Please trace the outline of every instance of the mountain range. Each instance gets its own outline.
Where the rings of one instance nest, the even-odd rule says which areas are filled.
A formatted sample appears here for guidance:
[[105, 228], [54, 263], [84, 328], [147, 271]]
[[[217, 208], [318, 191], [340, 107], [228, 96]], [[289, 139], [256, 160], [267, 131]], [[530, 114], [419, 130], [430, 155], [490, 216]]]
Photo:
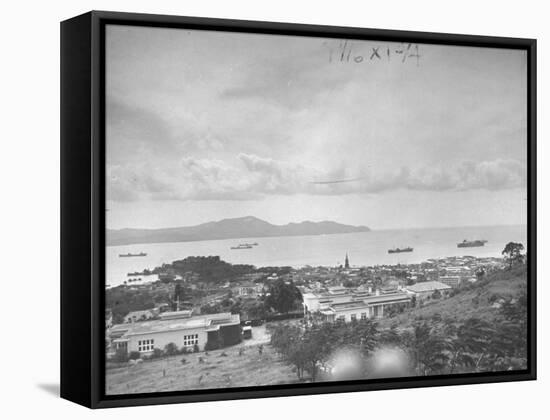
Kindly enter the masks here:
[[108, 246], [145, 243], [182, 242], [209, 240], [266, 237], [295, 236], [333, 234], [360, 232], [369, 232], [369, 228], [365, 226], [356, 226], [341, 224], [331, 221], [314, 222], [308, 221], [297, 223], [290, 223], [283, 225], [275, 225], [252, 216], [238, 218], [224, 219], [219, 221], [209, 222], [193, 226], [155, 229], [135, 229], [129, 228], [106, 231], [106, 241]]

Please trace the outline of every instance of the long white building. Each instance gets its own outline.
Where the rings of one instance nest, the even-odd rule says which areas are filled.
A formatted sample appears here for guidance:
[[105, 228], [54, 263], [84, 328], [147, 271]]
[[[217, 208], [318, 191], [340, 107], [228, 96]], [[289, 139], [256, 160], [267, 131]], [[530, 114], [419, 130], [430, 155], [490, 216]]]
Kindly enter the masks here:
[[241, 341], [240, 317], [238, 314], [222, 313], [183, 318], [170, 318], [162, 320], [154, 320], [123, 325], [119, 328], [113, 328], [115, 333], [112, 342], [114, 349], [124, 349], [129, 352], [136, 351], [144, 355], [152, 353], [155, 348], [162, 350], [168, 343], [173, 343], [179, 348], [193, 349], [196, 344], [201, 352], [209, 341], [226, 345], [234, 344]]
[[388, 293], [382, 293], [354, 292], [349, 289], [345, 290], [340, 289], [335, 293], [330, 291], [327, 293], [304, 293], [303, 298], [304, 310], [306, 314], [311, 313], [317, 313], [321, 315], [328, 321], [335, 321], [339, 320], [348, 322], [358, 320], [372, 318], [380, 318], [384, 316], [384, 310], [392, 305], [407, 304], [411, 301], [411, 296], [407, 293], [403, 291], [396, 291]]

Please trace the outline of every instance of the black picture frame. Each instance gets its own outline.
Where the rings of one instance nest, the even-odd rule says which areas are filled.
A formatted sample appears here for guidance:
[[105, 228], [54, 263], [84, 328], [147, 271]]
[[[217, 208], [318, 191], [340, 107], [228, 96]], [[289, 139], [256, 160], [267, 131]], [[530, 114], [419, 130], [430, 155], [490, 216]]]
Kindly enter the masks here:
[[[61, 397], [91, 408], [160, 404], [346, 392], [532, 380], [536, 379], [536, 40], [496, 37], [294, 24], [95, 11], [61, 22]], [[219, 31], [376, 40], [515, 49], [527, 51], [528, 162], [527, 229], [529, 255], [528, 268], [528, 369], [521, 371], [448, 375], [391, 379], [284, 385], [123, 395], [105, 395], [104, 309], [105, 225], [105, 79], [104, 70], [105, 48], [104, 29], [107, 24], [199, 29]]]

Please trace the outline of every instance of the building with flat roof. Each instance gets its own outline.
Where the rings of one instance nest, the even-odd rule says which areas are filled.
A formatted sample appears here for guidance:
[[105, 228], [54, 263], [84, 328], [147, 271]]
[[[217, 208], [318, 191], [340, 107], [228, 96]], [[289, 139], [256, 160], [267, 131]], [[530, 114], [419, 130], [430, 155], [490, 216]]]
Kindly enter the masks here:
[[326, 321], [339, 321], [350, 322], [372, 318], [382, 318], [384, 315], [385, 308], [398, 304], [408, 305], [412, 298], [406, 293], [401, 291], [385, 294], [379, 294], [357, 297], [347, 302], [333, 303], [326, 309], [321, 310], [320, 314], [324, 316]]
[[219, 313], [183, 318], [176, 318], [160, 320], [154, 320], [131, 324], [127, 324], [122, 328], [116, 328], [118, 338], [112, 337], [113, 349], [125, 349], [129, 352], [136, 351], [142, 354], [149, 354], [156, 348], [163, 350], [167, 344], [174, 343], [179, 349], [183, 348], [192, 349], [197, 345], [199, 350], [204, 350], [208, 342], [216, 346], [236, 344], [241, 341], [240, 315], [228, 313]]
[[418, 298], [422, 299], [432, 295], [436, 291], [443, 293], [450, 291], [452, 287], [448, 285], [438, 281], [428, 281], [426, 282], [420, 282], [412, 285], [406, 286], [405, 290], [410, 294]]
[[179, 319], [185, 318], [189, 318], [193, 315], [193, 310], [182, 310], [178, 311], [167, 311], [159, 314], [159, 318], [162, 320]]
[[326, 321], [335, 321], [339, 320], [347, 322], [363, 319], [372, 318], [379, 318], [383, 317], [384, 309], [392, 305], [409, 304], [411, 300], [410, 294], [397, 290], [386, 293], [370, 293], [367, 291], [355, 291], [351, 293], [349, 289], [344, 293], [307, 293], [303, 295], [303, 303], [305, 313], [318, 313], [322, 315]]
[[453, 275], [448, 275], [444, 276], [440, 276], [438, 281], [454, 288], [459, 286], [461, 282], [461, 276]]

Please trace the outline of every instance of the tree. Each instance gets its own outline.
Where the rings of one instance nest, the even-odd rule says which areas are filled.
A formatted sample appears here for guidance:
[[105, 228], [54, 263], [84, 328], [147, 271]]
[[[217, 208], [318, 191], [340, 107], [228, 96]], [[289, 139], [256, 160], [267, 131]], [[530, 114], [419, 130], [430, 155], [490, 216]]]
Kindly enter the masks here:
[[526, 289], [522, 289], [517, 298], [508, 300], [501, 306], [500, 313], [504, 320], [498, 324], [496, 329], [494, 350], [498, 357], [507, 359], [514, 358], [520, 359], [526, 362], [527, 358], [527, 330], [528, 315], [527, 304], [528, 302]]
[[450, 324], [446, 330], [446, 334], [451, 337], [450, 344], [450, 358], [449, 363], [451, 375], [455, 369], [460, 366], [467, 367], [477, 367], [480, 360], [491, 347], [491, 341], [494, 335], [494, 330], [489, 322], [475, 318], [469, 318], [463, 323], [457, 326]]
[[293, 283], [286, 284], [283, 280], [278, 280], [269, 288], [269, 295], [266, 299], [266, 305], [281, 313], [287, 313], [292, 310], [295, 309], [302, 300], [302, 296], [300, 292]]
[[242, 312], [247, 314], [248, 319], [254, 319], [258, 320], [261, 319], [265, 319], [267, 314], [267, 310], [266, 306], [263, 302], [255, 300], [250, 300], [244, 302], [242, 306]]
[[448, 359], [447, 351], [448, 343], [439, 330], [426, 322], [415, 324], [412, 331], [407, 331], [402, 334], [402, 339], [410, 355], [413, 366], [418, 375], [426, 375], [439, 372], [446, 366]]
[[272, 331], [270, 344], [276, 349], [276, 351], [295, 366], [297, 375], [299, 379], [302, 379], [305, 368], [305, 358], [303, 350], [301, 347], [302, 334], [303, 334], [299, 327], [292, 325], [286, 325], [279, 325]]
[[327, 364], [336, 351], [347, 348], [358, 350], [364, 358], [368, 356], [375, 348], [378, 342], [377, 324], [370, 320], [360, 320], [355, 323], [345, 323], [341, 324], [331, 323], [314, 324], [303, 329], [292, 325], [280, 325], [271, 333], [271, 345], [291, 363], [295, 366], [298, 377], [302, 379], [305, 372], [309, 373], [311, 380], [316, 382], [320, 369]]
[[221, 260], [219, 256], [191, 256], [181, 260], [175, 261], [168, 267], [175, 271], [175, 273], [183, 276], [185, 273], [192, 272], [198, 274], [202, 283], [210, 283], [219, 284], [234, 280], [245, 274], [253, 273], [256, 269], [250, 265], [234, 265]]
[[328, 358], [332, 353], [334, 349], [334, 343], [331, 336], [333, 335], [334, 330], [330, 328], [331, 324], [325, 324], [318, 328], [313, 328], [306, 331], [302, 340], [300, 343], [301, 357], [303, 360], [305, 366], [305, 370], [309, 372], [312, 382], [316, 381], [318, 374], [320, 365], [326, 362]]
[[378, 334], [378, 343], [383, 346], [386, 345], [390, 346], [394, 346], [399, 344], [401, 340], [397, 326], [397, 324], [392, 324], [390, 328], [381, 330]]
[[475, 273], [477, 280], [482, 280], [484, 277], [486, 273], [484, 268], [482, 267], [481, 267], [477, 269]]
[[505, 247], [502, 254], [508, 262], [509, 266], [509, 269], [511, 269], [513, 265], [523, 262], [523, 256], [521, 253], [524, 249], [523, 244], [514, 242], [509, 242]]
[[173, 301], [183, 303], [186, 298], [186, 292], [184, 288], [180, 283], [176, 283], [174, 293]]

